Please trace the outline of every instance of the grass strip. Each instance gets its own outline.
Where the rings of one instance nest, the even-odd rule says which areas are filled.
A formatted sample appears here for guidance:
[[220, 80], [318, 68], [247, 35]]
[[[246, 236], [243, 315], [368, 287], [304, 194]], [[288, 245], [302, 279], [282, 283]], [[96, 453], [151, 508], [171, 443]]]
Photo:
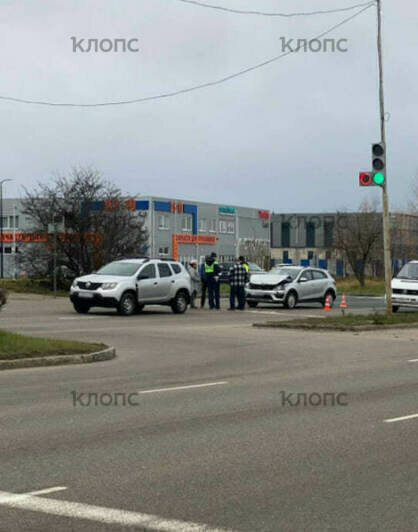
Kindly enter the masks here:
[[103, 344], [95, 344], [66, 340], [25, 336], [0, 330], [0, 360], [7, 360], [64, 355], [86, 354], [101, 351], [107, 347]]

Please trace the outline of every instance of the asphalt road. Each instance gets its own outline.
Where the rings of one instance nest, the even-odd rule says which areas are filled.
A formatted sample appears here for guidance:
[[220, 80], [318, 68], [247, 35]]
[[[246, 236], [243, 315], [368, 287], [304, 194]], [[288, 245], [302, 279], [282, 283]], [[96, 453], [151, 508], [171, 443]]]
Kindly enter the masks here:
[[[0, 328], [27, 334], [106, 342], [117, 347], [118, 358], [108, 362], [78, 366], [0, 371], [0, 531], [215, 530], [257, 531], [342, 530], [417, 530], [417, 451], [418, 417], [403, 417], [417, 414], [418, 331], [412, 330], [352, 333], [322, 333], [252, 328], [251, 323], [277, 317], [324, 315], [317, 304], [290, 311], [268, 307], [244, 312], [197, 310], [178, 316], [160, 307], [126, 319], [107, 311], [94, 311], [86, 316], [76, 315], [67, 301], [16, 295], [0, 317]], [[361, 312], [383, 306], [382, 299], [349, 298], [349, 307]]]

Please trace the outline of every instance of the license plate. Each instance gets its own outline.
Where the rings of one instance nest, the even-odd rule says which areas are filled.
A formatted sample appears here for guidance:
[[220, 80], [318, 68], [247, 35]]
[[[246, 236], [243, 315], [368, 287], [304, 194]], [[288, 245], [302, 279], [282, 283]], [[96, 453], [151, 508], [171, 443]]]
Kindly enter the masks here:
[[79, 293], [79, 297], [82, 298], [90, 299], [93, 298], [94, 294], [90, 293]]

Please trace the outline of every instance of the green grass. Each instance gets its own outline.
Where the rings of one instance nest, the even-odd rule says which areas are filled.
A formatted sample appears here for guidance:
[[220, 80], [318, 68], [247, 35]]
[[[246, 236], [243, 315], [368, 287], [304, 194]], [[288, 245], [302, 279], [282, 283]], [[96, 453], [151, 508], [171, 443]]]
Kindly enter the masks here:
[[93, 344], [81, 342], [46, 338], [38, 338], [16, 334], [0, 330], [0, 360], [7, 360], [39, 357], [64, 355], [85, 354], [99, 351], [107, 347], [102, 344]]
[[344, 316], [332, 316], [324, 318], [316, 318], [296, 319], [287, 321], [275, 322], [269, 322], [260, 325], [264, 326], [290, 328], [317, 329], [344, 330], [356, 330], [356, 327], [362, 327], [383, 328], [387, 326], [406, 325], [418, 327], [418, 312], [403, 313], [395, 314], [390, 319], [384, 314], [377, 313], [364, 315], [364, 314], [354, 315], [348, 314]]
[[344, 293], [348, 294], [365, 295], [385, 295], [385, 285], [384, 280], [379, 279], [375, 280], [375, 279], [366, 280], [366, 283], [364, 287], [361, 287], [359, 282], [354, 278], [344, 278], [346, 279], [337, 280], [337, 289], [340, 294]]
[[[44, 295], [54, 295], [53, 290], [51, 287], [51, 282], [46, 279], [19, 279], [15, 280], [9, 279], [0, 280], [0, 288], [4, 288], [11, 292], [22, 293], [26, 293]], [[61, 297], [68, 297], [68, 290], [57, 290], [57, 295]]]

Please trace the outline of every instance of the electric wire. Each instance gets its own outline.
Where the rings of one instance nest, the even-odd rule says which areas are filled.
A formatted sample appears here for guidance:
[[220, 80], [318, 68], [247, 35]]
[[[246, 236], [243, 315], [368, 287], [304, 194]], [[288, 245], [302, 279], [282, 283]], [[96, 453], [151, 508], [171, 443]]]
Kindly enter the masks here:
[[[294, 50], [290, 50], [262, 62], [226, 76], [217, 80], [210, 81], [189, 87], [168, 92], [133, 99], [105, 102], [85, 103], [57, 102], [29, 99], [0, 95], [0, 100], [24, 104], [44, 106], [57, 107], [89, 108], [96, 107], [108, 107], [113, 106], [128, 105], [169, 98], [218, 85], [242, 76], [250, 72], [262, 68], [283, 58], [294, 52]], [[323, 37], [357, 17], [374, 5], [374, 2], [369, 4], [361, 10], [331, 27], [325, 31], [310, 39], [307, 39], [308, 42]]]

